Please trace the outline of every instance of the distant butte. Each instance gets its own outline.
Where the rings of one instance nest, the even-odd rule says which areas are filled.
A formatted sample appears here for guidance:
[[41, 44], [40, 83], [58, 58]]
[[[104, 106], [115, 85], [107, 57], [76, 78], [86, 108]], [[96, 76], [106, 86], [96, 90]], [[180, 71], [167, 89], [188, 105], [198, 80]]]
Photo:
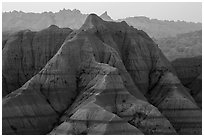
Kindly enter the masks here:
[[108, 14], [106, 10], [101, 16], [100, 14], [100, 18], [101, 18], [106, 21], [113, 21], [113, 20]]

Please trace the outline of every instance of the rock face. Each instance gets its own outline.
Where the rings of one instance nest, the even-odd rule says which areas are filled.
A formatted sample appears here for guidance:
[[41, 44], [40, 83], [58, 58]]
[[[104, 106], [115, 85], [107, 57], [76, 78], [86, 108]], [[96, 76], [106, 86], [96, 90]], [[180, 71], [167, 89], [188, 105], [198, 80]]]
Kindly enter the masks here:
[[12, 33], [15, 33], [10, 31], [4, 31], [6, 32], [2, 32], [2, 49], [3, 49], [6, 43], [6, 42]]
[[117, 23], [104, 21], [95, 14], [91, 14], [87, 18], [85, 22], [80, 29], [71, 33], [66, 39], [58, 51], [40, 72], [33, 77], [20, 88], [3, 98], [3, 134], [201, 134], [201, 111], [194, 100], [188, 92], [182, 85], [171, 65], [161, 52], [157, 45], [151, 40], [145, 32], [133, 28], [129, 26], [124, 22]]
[[41, 70], [46, 64], [56, 53], [64, 41], [67, 35], [72, 32], [72, 30], [67, 28], [61, 29], [56, 26], [53, 25], [48, 28], [38, 32], [33, 32], [29, 30], [25, 30], [17, 32], [5, 38], [4, 47], [2, 53], [2, 62], [3, 84], [3, 96], [4, 96], [13, 91], [19, 88], [26, 82]]
[[194, 98], [200, 108], [202, 108], [202, 74], [200, 74], [200, 75], [196, 77], [194, 81], [193, 81], [188, 85], [187, 86], [191, 91], [190, 92], [191, 94]]
[[201, 108], [202, 106], [202, 57], [200, 56], [196, 57], [190, 58], [183, 58], [177, 59], [172, 62], [172, 64], [176, 71], [178, 76], [182, 83], [185, 87], [189, 88], [190, 91], [189, 91], [194, 98], [197, 103]]

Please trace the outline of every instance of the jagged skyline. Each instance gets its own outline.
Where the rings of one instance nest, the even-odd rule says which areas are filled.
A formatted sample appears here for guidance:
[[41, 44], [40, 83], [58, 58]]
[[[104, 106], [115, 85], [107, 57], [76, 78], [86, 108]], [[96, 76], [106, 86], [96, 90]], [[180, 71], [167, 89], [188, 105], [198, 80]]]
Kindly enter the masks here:
[[[6, 2], [2, 3], [2, 11], [5, 12], [14, 11], [12, 10], [27, 12], [32, 12], [39, 13], [47, 11], [47, 12], [51, 11], [52, 12], [57, 12], [64, 9], [71, 9], [71, 10], [75, 9], [80, 10], [82, 14], [87, 14], [94, 13], [98, 15], [100, 15], [106, 11], [107, 11], [111, 18], [115, 19], [114, 20], [127, 17], [140, 16], [145, 16], [153, 19], [166, 20], [171, 20], [178, 21], [176, 20], [191, 22], [202, 22], [202, 3], [196, 2], [168, 2], [170, 3], [164, 2], [165, 3], [159, 2], [133, 2], [135, 3], [129, 2], [122, 2], [124, 3], [118, 2], [96, 2], [98, 3], [90, 2], [82, 2], [78, 3], [64, 2], [51, 2], [53, 3], [45, 2], [15, 2], [5, 3]], [[119, 14], [117, 13], [123, 9]]]

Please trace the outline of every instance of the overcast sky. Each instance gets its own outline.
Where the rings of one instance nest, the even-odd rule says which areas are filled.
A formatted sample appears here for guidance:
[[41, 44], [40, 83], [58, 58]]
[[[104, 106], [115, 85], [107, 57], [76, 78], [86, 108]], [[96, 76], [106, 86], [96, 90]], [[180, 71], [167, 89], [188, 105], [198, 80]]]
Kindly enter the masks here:
[[57, 3], [51, 2], [50, 3], [46, 2], [42, 2], [32, 3], [34, 2], [24, 3], [26, 2], [20, 3], [21, 2], [15, 3], [10, 2], [8, 3], [2, 3], [2, 8], [3, 12], [8, 11], [12, 11], [14, 10], [28, 12], [41, 12], [48, 11], [57, 12], [63, 8], [68, 9], [78, 9], [83, 13], [95, 13], [99, 15], [103, 13], [105, 11], [107, 11], [110, 16], [114, 19], [125, 18], [125, 17], [136, 16], [143, 16], [164, 20], [180, 20], [196, 22], [202, 22], [202, 3], [200, 2], [195, 3], [185, 2], [179, 2], [181, 3], [176, 2], [168, 3], [157, 2], [149, 3], [151, 2], [147, 2], [141, 3], [143, 2], [127, 3], [122, 2], [120, 3], [107, 3], [109, 2], [103, 3], [98, 3], [100, 2], [94, 3], [87, 3], [89, 2], [84, 3], [80, 2], [81, 3], [61, 2]]

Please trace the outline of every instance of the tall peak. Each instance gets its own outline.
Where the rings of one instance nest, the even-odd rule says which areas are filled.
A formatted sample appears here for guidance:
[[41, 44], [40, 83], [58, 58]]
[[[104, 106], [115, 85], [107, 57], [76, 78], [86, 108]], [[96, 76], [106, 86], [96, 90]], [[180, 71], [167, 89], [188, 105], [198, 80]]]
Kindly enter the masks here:
[[100, 15], [101, 18], [106, 21], [113, 21], [113, 20], [108, 14], [106, 10], [102, 15]]
[[88, 15], [88, 17], [87, 17], [85, 22], [84, 25], [88, 26], [93, 25], [94, 26], [98, 24], [101, 24], [103, 21], [100, 17], [95, 14], [91, 13], [93, 14]]
[[48, 29], [59, 29], [59, 27], [53, 24], [49, 26]]
[[102, 15], [108, 15], [106, 10]]

